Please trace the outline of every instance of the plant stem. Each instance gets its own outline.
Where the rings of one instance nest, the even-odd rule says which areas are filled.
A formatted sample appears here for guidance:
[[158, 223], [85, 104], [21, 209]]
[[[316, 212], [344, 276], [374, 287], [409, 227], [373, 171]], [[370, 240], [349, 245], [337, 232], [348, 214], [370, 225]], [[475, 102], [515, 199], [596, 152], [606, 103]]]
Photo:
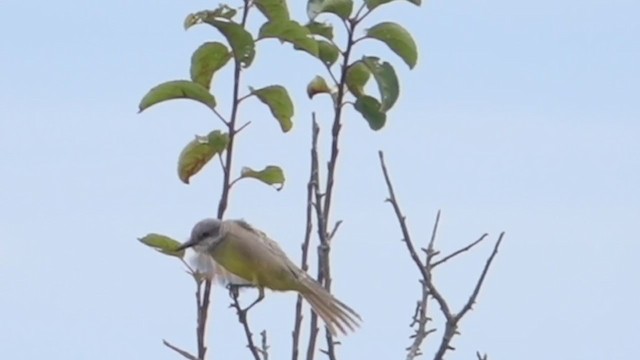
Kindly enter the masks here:
[[[331, 133], [332, 139], [330, 157], [327, 166], [327, 174], [324, 192], [320, 195], [319, 185], [316, 184], [315, 196], [316, 202], [316, 215], [318, 223], [318, 234], [320, 242], [318, 257], [319, 262], [317, 279], [329, 292], [331, 288], [330, 251], [330, 241], [329, 228], [330, 214], [339, 150], [339, 136], [342, 125], [341, 120], [345, 90], [346, 78], [352, 49], [355, 43], [354, 38], [355, 29], [358, 23], [356, 20], [348, 20], [347, 33], [348, 37], [346, 48], [343, 54], [343, 61], [341, 67], [341, 73], [334, 108], [334, 116]], [[307, 360], [312, 360], [315, 348], [317, 332], [317, 316], [312, 313], [307, 356]], [[333, 337], [327, 329], [325, 335], [327, 346], [326, 353], [330, 360], [336, 359]]]
[[[226, 160], [223, 167], [224, 176], [222, 186], [222, 192], [218, 207], [217, 218], [222, 219], [227, 208], [228, 204], [231, 187], [231, 172], [236, 131], [236, 125], [238, 110], [240, 102], [239, 93], [242, 65], [239, 59], [235, 59], [234, 74], [233, 101], [230, 119], [227, 124], [229, 136], [229, 140], [226, 152]], [[204, 360], [206, 355], [207, 348], [205, 344], [206, 330], [206, 325], [210, 303], [212, 284], [212, 280], [208, 279], [205, 282], [204, 293], [198, 309], [198, 325], [197, 330], [198, 358]], [[244, 27], [246, 23], [249, 9], [249, 0], [245, 0], [243, 9], [241, 25]], [[261, 360], [256, 350], [252, 344], [252, 340], [249, 336], [250, 349], [256, 360]]]

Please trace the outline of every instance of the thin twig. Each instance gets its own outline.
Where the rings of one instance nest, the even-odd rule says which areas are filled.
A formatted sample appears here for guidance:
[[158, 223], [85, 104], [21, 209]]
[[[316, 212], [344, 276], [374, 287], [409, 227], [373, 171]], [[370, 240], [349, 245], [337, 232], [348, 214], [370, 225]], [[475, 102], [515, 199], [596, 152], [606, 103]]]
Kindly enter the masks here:
[[439, 260], [432, 263], [431, 266], [433, 268], [445, 262], [458, 255], [469, 250], [484, 240], [488, 235], [489, 234], [485, 233], [480, 238], [466, 246], [450, 254]]
[[233, 302], [230, 306], [235, 309], [238, 317], [238, 320], [241, 324], [245, 333], [245, 336], [247, 340], [247, 346], [252, 354], [253, 358], [256, 360], [261, 360], [259, 349], [255, 345], [253, 341], [252, 333], [248, 322], [247, 309], [242, 309], [239, 302], [239, 293], [235, 287], [231, 286], [229, 292]]
[[261, 337], [261, 347], [259, 350], [262, 355], [262, 359], [264, 360], [268, 360], [269, 358], [268, 350], [269, 348], [267, 341], [267, 334], [266, 330], [264, 330], [260, 333]]
[[[315, 149], [312, 149], [311, 160], [311, 164], [312, 168], [310, 184], [312, 185], [312, 194], [315, 198], [311, 205], [316, 213], [316, 220], [318, 223], [318, 235], [322, 244], [323, 234], [322, 230], [325, 225], [321, 208], [322, 204], [320, 190], [320, 181], [319, 158], [316, 145]], [[307, 360], [314, 360], [317, 336], [319, 331], [318, 324], [318, 317], [315, 312], [311, 311], [311, 316], [309, 334], [309, 338], [307, 348]], [[319, 127], [314, 114], [313, 131], [317, 133], [313, 139], [316, 143], [319, 132]], [[318, 269], [318, 273], [317, 278], [320, 280], [323, 268], [319, 252]]]
[[340, 220], [335, 223], [335, 224], [332, 231], [330, 233], [328, 237], [329, 242], [330, 241], [333, 239], [339, 228], [342, 223], [342, 220]]
[[181, 355], [187, 359], [192, 360], [200, 360], [195, 356], [186, 351], [179, 348], [171, 344], [167, 341], [163, 339], [163, 344]]
[[251, 124], [251, 121], [247, 121], [247, 122], [238, 128], [235, 132], [235, 134], [238, 134], [239, 133]]
[[[312, 130], [310, 176], [307, 185], [306, 212], [306, 224], [304, 238], [301, 248], [302, 252], [301, 259], [301, 269], [306, 272], [308, 271], [308, 252], [310, 244], [313, 227], [313, 195], [314, 183], [317, 171], [317, 161], [313, 162], [313, 158], [317, 159], [317, 145], [319, 132], [319, 128], [316, 120], [315, 113], [312, 113]], [[302, 296], [298, 294], [297, 298], [295, 310], [294, 329], [292, 333], [293, 340], [292, 343], [292, 360], [297, 360], [299, 355], [299, 342], [303, 316], [302, 313]]]
[[214, 113], [223, 123], [229, 127], [229, 122], [225, 120], [223, 116], [214, 108], [212, 108], [212, 109]]
[[487, 274], [492, 263], [494, 259], [498, 252], [499, 247], [502, 241], [505, 234], [506, 233], [502, 232], [494, 246], [493, 250], [486, 262], [480, 277], [477, 282], [472, 294], [469, 298], [467, 302], [463, 307], [456, 317], [458, 321], [470, 310], [471, 310], [474, 303], [475, 303]]
[[486, 353], [482, 355], [478, 350], [476, 353], [478, 360], [488, 360], [488, 355]]

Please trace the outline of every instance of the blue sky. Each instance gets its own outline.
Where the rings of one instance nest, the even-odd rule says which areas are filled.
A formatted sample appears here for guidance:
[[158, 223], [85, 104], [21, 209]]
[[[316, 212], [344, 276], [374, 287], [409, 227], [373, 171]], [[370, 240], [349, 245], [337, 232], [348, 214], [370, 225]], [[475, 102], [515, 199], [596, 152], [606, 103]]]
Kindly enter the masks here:
[[[638, 227], [640, 216], [640, 66], [640, 3], [631, 0], [589, 1], [428, 1], [419, 9], [401, 1], [387, 6], [369, 19], [370, 26], [381, 20], [399, 21], [413, 33], [420, 49], [419, 65], [411, 72], [383, 46], [367, 41], [361, 49], [394, 62], [401, 80], [402, 94], [383, 131], [373, 133], [354, 111], [346, 112], [334, 216], [345, 221], [334, 244], [334, 293], [359, 311], [365, 320], [362, 329], [345, 340], [340, 350], [343, 359], [402, 359], [411, 331], [408, 325], [419, 290], [416, 272], [407, 255], [386, 197], [376, 152], [382, 148], [415, 239], [426, 244], [436, 210], [443, 209], [439, 246], [443, 252], [451, 251], [488, 232], [494, 240], [502, 229], [508, 234], [474, 311], [464, 320], [451, 359], [474, 359], [476, 349], [489, 354], [491, 359], [633, 359], [640, 355], [635, 343], [640, 332], [640, 275]], [[220, 125], [202, 106], [184, 101], [164, 104], [137, 115], [137, 104], [149, 88], [163, 81], [187, 77], [190, 55], [202, 42], [219, 36], [206, 26], [182, 31], [185, 14], [216, 5], [208, 1], [102, 2], [43, 2], [4, 0], [0, 6], [0, 110], [0, 236], [0, 359], [177, 359], [177, 355], [162, 346], [161, 338], [193, 350], [195, 317], [192, 283], [178, 263], [138, 244], [135, 238], [156, 231], [184, 240], [196, 220], [215, 214], [221, 177], [218, 167], [207, 168], [187, 186], [179, 182], [174, 171], [177, 154], [191, 138]], [[323, 144], [328, 144], [328, 99], [308, 100], [304, 94], [307, 81], [323, 70], [304, 55], [272, 41], [259, 46], [255, 65], [247, 73], [245, 87], [284, 83], [296, 97], [295, 129], [285, 136], [258, 101], [247, 102], [239, 116], [253, 122], [238, 142], [236, 165], [258, 167], [277, 162], [287, 171], [287, 184], [281, 193], [247, 180], [235, 188], [228, 216], [245, 218], [277, 239], [295, 260], [304, 229], [304, 203], [311, 111], [319, 111]], [[274, 360], [288, 357], [295, 295], [271, 294], [252, 313], [253, 330], [268, 329]], [[220, 287], [214, 296], [209, 341], [212, 357], [247, 358], [243, 335]], [[490, 249], [489, 243], [437, 273], [438, 283], [455, 308], [464, 302]], [[228, 97], [229, 72], [216, 77], [216, 94], [223, 110]], [[306, 4], [289, 4], [293, 14], [302, 20]], [[431, 354], [437, 337], [430, 338], [426, 350]]]

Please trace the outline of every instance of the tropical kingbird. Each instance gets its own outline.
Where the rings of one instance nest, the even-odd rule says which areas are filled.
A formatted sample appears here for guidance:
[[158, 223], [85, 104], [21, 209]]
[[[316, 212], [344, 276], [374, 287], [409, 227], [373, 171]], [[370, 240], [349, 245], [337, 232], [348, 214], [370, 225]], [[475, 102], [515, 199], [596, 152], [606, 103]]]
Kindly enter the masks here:
[[347, 328], [352, 331], [358, 326], [361, 318], [354, 310], [337, 299], [323, 287], [291, 261], [277, 243], [261, 231], [256, 229], [243, 220], [221, 220], [210, 218], [198, 222], [194, 227], [189, 240], [181, 245], [179, 249], [193, 248], [197, 253], [210, 255], [216, 263], [232, 274], [257, 287], [259, 291], [259, 297], [248, 308], [261, 301], [264, 297], [264, 288], [280, 291], [296, 291], [310, 304], [315, 313], [321, 317], [332, 334], [337, 334], [336, 328], [345, 335]]

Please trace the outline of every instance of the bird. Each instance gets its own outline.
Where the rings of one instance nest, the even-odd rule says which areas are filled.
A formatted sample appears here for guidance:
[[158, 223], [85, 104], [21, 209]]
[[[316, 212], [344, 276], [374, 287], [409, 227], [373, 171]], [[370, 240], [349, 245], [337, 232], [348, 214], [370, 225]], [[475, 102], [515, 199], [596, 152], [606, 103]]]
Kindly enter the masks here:
[[259, 292], [258, 298], [245, 309], [245, 311], [264, 299], [266, 288], [276, 291], [296, 291], [311, 305], [314, 312], [321, 318], [332, 335], [337, 335], [338, 331], [345, 335], [359, 327], [362, 320], [357, 312], [336, 298], [319, 283], [296, 265], [279, 246], [277, 242], [271, 239], [263, 232], [255, 228], [243, 219], [220, 220], [213, 218], [206, 218], [196, 223], [188, 240], [179, 246], [178, 251], [191, 248], [200, 256], [205, 255], [210, 256], [216, 264], [226, 271], [226, 278], [235, 279], [234, 283], [242, 283], [256, 286]]

